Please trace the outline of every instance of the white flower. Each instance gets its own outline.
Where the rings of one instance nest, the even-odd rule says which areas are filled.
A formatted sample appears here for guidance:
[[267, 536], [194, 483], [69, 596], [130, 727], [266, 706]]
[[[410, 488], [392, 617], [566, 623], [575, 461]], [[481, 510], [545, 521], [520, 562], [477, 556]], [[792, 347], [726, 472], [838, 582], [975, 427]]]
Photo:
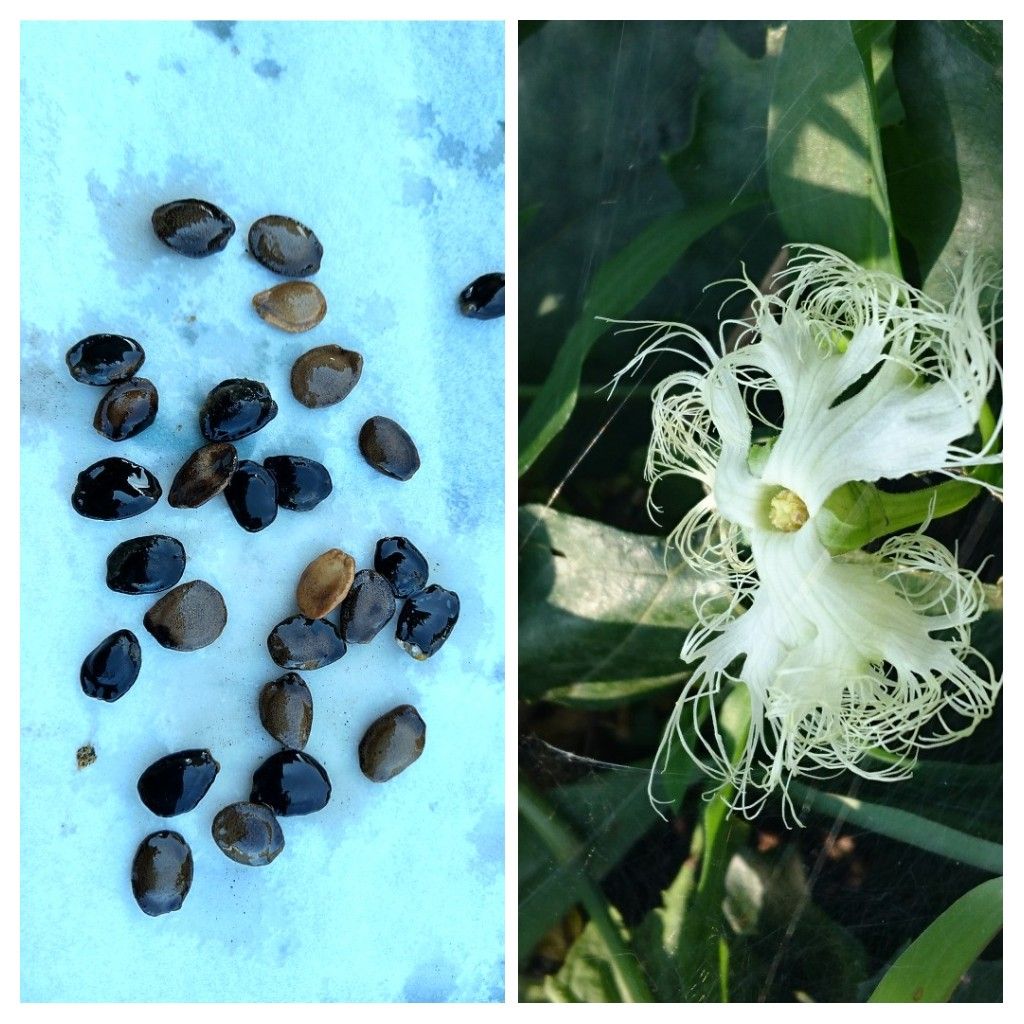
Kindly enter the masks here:
[[[997, 373], [993, 323], [983, 323], [977, 306], [984, 282], [969, 258], [953, 301], [945, 309], [890, 274], [866, 271], [830, 249], [800, 246], [773, 294], [761, 294], [751, 281], [753, 320], [741, 345], [726, 351], [725, 333], [737, 320], [723, 323], [719, 351], [697, 331], [679, 324], [634, 324], [653, 333], [619, 378], [655, 353], [674, 352], [696, 365], [668, 377], [656, 387], [646, 476], [652, 483], [676, 473], [703, 483], [707, 495], [678, 524], [671, 537], [690, 566], [727, 587], [732, 599], [697, 601], [698, 623], [685, 640], [680, 656], [694, 668], [676, 705], [654, 764], [663, 766], [675, 738], [721, 783], [736, 787], [731, 806], [752, 817], [776, 788], [781, 788], [787, 813], [794, 813], [785, 788], [796, 775], [822, 777], [847, 769], [871, 779], [908, 778], [919, 748], [953, 742], [991, 713], [1000, 686], [988, 661], [970, 645], [970, 626], [983, 611], [981, 584], [943, 546], [918, 532], [890, 538], [875, 555], [833, 556], [819, 535], [824, 503], [839, 486], [928, 471], [958, 475], [966, 468], [1000, 461], [991, 442], [979, 453], [956, 444], [971, 435]], [[738, 760], [730, 759], [715, 718], [715, 701], [725, 683], [742, 684], [749, 692], [751, 716], [746, 746]], [[874, 747], [895, 755], [894, 763], [865, 768], [863, 755]], [[676, 337], [695, 343], [697, 354], [673, 346]]]

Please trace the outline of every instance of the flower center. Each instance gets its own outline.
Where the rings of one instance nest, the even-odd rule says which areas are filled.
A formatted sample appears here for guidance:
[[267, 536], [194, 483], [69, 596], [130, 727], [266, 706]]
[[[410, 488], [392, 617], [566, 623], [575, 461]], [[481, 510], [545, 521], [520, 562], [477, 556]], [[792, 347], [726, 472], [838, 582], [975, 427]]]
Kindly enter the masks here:
[[770, 500], [768, 516], [771, 525], [783, 533], [795, 532], [800, 529], [809, 518], [807, 507], [802, 499], [795, 492], [782, 487]]

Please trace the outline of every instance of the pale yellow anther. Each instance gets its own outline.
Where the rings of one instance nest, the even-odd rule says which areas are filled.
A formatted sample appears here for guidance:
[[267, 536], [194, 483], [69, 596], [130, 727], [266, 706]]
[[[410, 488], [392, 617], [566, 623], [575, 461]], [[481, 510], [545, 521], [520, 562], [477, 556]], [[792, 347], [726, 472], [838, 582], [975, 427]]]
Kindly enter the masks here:
[[772, 526], [782, 532], [795, 532], [801, 528], [808, 519], [808, 510], [802, 499], [796, 493], [783, 487], [772, 497], [769, 507], [769, 520]]

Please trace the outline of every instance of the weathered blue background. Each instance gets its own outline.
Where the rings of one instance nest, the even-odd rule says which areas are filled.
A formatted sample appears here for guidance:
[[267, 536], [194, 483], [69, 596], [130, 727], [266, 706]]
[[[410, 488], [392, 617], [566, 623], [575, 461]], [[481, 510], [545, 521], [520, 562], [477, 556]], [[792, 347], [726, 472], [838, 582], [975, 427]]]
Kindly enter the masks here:
[[[503, 321], [467, 322], [453, 305], [460, 287], [503, 263], [503, 27], [499, 24], [182, 23], [25, 24], [22, 36], [22, 558], [22, 996], [30, 1000], [495, 1000], [503, 996]], [[266, 870], [235, 866], [212, 843], [209, 824], [219, 807], [247, 796], [252, 771], [277, 746], [259, 725], [255, 695], [279, 671], [264, 648], [270, 627], [294, 610], [293, 586], [306, 562], [328, 547], [342, 546], [366, 566], [379, 535], [409, 535], [431, 559], [432, 578], [462, 595], [462, 618], [446, 648], [426, 664], [415, 663], [384, 634], [329, 668], [306, 674], [316, 705], [309, 750], [331, 774], [335, 793], [325, 812], [282, 822], [288, 846]], [[166, 490], [179, 464], [201, 442], [196, 414], [204, 393], [223, 378], [264, 379], [282, 408], [272, 425], [238, 445], [242, 458], [294, 451], [323, 460], [336, 482], [332, 496], [309, 515], [287, 513], [258, 536], [243, 533], [220, 498], [195, 511], [157, 508], [119, 524], [79, 519], [68, 502], [77, 472], [101, 457], [122, 454], [154, 470]], [[164, 651], [140, 624], [151, 599], [113, 594], [103, 584], [105, 556], [122, 539], [158, 531], [180, 537], [190, 557], [184, 579], [206, 578], [224, 593], [230, 620], [218, 643], [193, 655]], [[246, 255], [248, 224], [271, 211], [292, 215], [316, 229], [326, 253], [316, 281], [330, 303], [326, 320], [307, 335], [284, 335], [256, 318], [250, 296], [279, 280]], [[148, 432], [116, 446], [90, 427], [100, 390], [72, 382], [63, 355], [78, 338], [100, 331], [127, 333], [146, 347], [144, 374], [160, 388], [160, 414]], [[142, 836], [164, 826], [183, 832], [195, 852], [195, 884], [181, 912], [152, 920], [137, 910], [128, 885], [131, 859]], [[134, 792], [139, 771], [169, 750], [208, 745], [223, 766], [214, 788], [194, 812], [168, 822], [150, 815]], [[377, 787], [360, 775], [355, 748], [368, 723], [403, 701], [416, 704], [429, 727], [425, 756], [399, 779]], [[210, 199], [232, 214], [238, 228], [226, 251], [205, 261], [181, 258], [156, 241], [148, 220], [155, 205], [190, 195]], [[299, 353], [325, 342], [356, 348], [366, 357], [363, 380], [343, 405], [308, 411], [289, 394], [288, 370]], [[143, 646], [143, 672], [130, 694], [112, 706], [83, 697], [77, 680], [81, 659], [100, 639], [121, 626], [135, 630]], [[370, 471], [355, 447], [359, 425], [375, 413], [403, 422], [421, 448], [422, 470], [403, 485]], [[79, 772], [75, 749], [93, 743], [98, 762]]]

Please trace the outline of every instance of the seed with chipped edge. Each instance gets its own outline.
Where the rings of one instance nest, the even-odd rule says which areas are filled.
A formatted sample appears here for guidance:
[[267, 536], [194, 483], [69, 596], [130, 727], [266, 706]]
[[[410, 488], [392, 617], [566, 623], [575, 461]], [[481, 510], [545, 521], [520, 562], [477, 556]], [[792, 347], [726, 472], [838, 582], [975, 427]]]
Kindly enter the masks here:
[[285, 843], [283, 834], [276, 817], [271, 809], [263, 804], [241, 801], [221, 809], [214, 818], [211, 829], [214, 840], [223, 853], [233, 861], [248, 866], [267, 866], [283, 851]]
[[330, 801], [331, 785], [327, 774], [322, 765], [309, 755], [295, 750], [284, 750], [271, 755], [254, 773], [250, 801], [267, 804], [280, 816], [288, 816], [308, 814], [321, 810]]
[[197, 508], [224, 490], [227, 486], [237, 467], [238, 461], [236, 448], [230, 442], [214, 442], [201, 447], [191, 454], [174, 478], [168, 497], [168, 504], [177, 508]]
[[115, 702], [125, 695], [137, 680], [141, 667], [141, 649], [137, 637], [130, 630], [122, 629], [106, 637], [83, 661], [80, 672], [80, 682], [83, 692], [88, 696], [108, 702]]
[[208, 441], [221, 442], [235, 441], [251, 435], [264, 427], [278, 415], [278, 407], [266, 385], [262, 382], [248, 379], [228, 379], [217, 384], [206, 396], [199, 413], [200, 432]]
[[279, 506], [294, 511], [310, 511], [331, 494], [333, 486], [329, 471], [320, 463], [307, 457], [294, 455], [279, 455], [265, 458], [263, 465], [274, 477], [277, 487], [277, 501]]
[[163, 830], [149, 834], [141, 843], [133, 860], [131, 882], [134, 897], [140, 908], [149, 916], [157, 916], [179, 910], [191, 887], [193, 875], [193, 858], [189, 845], [178, 832]]
[[313, 721], [313, 704], [310, 690], [301, 676], [294, 672], [290, 672], [268, 683], [260, 690], [259, 701], [260, 720], [267, 732], [285, 747], [293, 749], [303, 749], [308, 741]]
[[196, 748], [174, 752], [158, 759], [147, 767], [141, 774], [137, 784], [138, 793], [144, 805], [155, 814], [164, 817], [173, 817], [189, 812], [199, 804], [212, 785], [221, 767], [208, 749]]
[[101, 399], [95, 412], [93, 424], [96, 430], [113, 441], [122, 441], [137, 435], [150, 426], [155, 420], [158, 410], [158, 394], [155, 385], [146, 378], [137, 377], [115, 384]]
[[96, 462], [78, 474], [76, 486], [71, 498], [73, 508], [84, 517], [108, 521], [124, 519], [141, 514], [156, 504], [162, 493], [159, 482], [149, 470], [129, 460], [118, 457], [111, 457]]
[[437, 652], [446, 641], [458, 620], [460, 605], [458, 594], [435, 584], [407, 599], [399, 615], [396, 630], [396, 639], [400, 646], [417, 660], [425, 660]]
[[145, 360], [145, 354], [141, 345], [130, 337], [113, 334], [94, 334], [80, 340], [67, 351], [66, 360], [71, 375], [78, 382], [95, 386], [107, 386], [127, 380], [135, 376]]
[[313, 619], [297, 614], [277, 624], [268, 637], [267, 646], [272, 659], [282, 668], [309, 671], [324, 667], [340, 659], [346, 652], [346, 644], [336, 626], [327, 619]]
[[321, 243], [313, 231], [293, 218], [280, 215], [267, 215], [254, 222], [249, 229], [248, 238], [249, 251], [258, 262], [272, 271], [286, 277], [306, 277], [316, 273], [320, 268], [323, 251]]
[[342, 603], [340, 614], [341, 632], [347, 643], [368, 644], [391, 619], [395, 613], [396, 603], [390, 584], [382, 575], [373, 570], [361, 570], [356, 574], [348, 595]]
[[415, 707], [406, 704], [395, 708], [380, 717], [370, 725], [359, 744], [359, 759], [361, 771], [371, 781], [381, 783], [388, 781], [398, 775], [418, 759], [424, 749], [426, 726]]
[[290, 378], [292, 393], [298, 401], [309, 408], [324, 408], [340, 402], [348, 396], [360, 379], [364, 360], [360, 353], [345, 349], [337, 345], [325, 345], [313, 349], [300, 356], [293, 365]]
[[396, 598], [406, 598], [423, 589], [427, 582], [429, 570], [426, 558], [412, 542], [403, 537], [390, 537], [377, 540], [374, 556], [374, 568], [389, 581]]
[[237, 523], [248, 532], [259, 532], [273, 523], [278, 513], [277, 484], [272, 472], [257, 463], [249, 460], [239, 460], [236, 470], [224, 491], [225, 498]]
[[258, 315], [269, 324], [290, 333], [299, 333], [307, 331], [318, 325], [325, 317], [327, 310], [326, 298], [312, 282], [298, 281], [288, 281], [253, 295], [252, 303]]
[[479, 319], [491, 319], [504, 316], [505, 310], [504, 295], [505, 277], [504, 273], [488, 273], [476, 279], [459, 294], [459, 307], [464, 316]]
[[164, 535], [148, 535], [127, 540], [116, 546], [107, 557], [106, 584], [111, 590], [121, 593], [138, 595], [159, 593], [177, 584], [183, 574], [186, 562], [186, 554], [183, 545], [175, 538]]
[[219, 590], [202, 580], [194, 580], [176, 587], [165, 595], [149, 609], [144, 618], [144, 626], [164, 648], [180, 651], [194, 651], [210, 645], [219, 637], [227, 622], [227, 610]]
[[194, 258], [206, 257], [224, 250], [235, 230], [234, 222], [222, 209], [207, 201], [193, 198], [173, 201], [158, 207], [153, 211], [151, 220], [156, 235], [167, 246], [182, 255]]
[[367, 420], [361, 428], [358, 440], [360, 450], [368, 464], [383, 474], [399, 481], [408, 481], [420, 467], [419, 453], [409, 434], [395, 421], [383, 416], [376, 416]]
[[355, 561], [348, 553], [336, 548], [325, 552], [309, 563], [301, 575], [296, 591], [297, 603], [302, 614], [311, 619], [323, 618], [343, 601], [351, 588], [355, 573]]

